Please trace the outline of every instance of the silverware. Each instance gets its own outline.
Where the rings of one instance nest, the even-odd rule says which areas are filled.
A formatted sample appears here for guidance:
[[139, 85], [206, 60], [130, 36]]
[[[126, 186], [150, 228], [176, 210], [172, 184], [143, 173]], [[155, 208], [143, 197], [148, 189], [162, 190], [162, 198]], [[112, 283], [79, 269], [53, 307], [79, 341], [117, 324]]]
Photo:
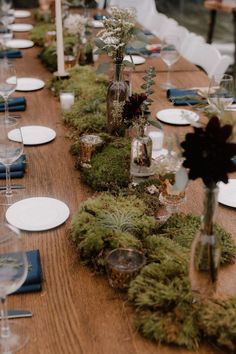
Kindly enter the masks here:
[[[12, 184], [11, 187], [11, 189], [25, 189], [25, 186], [21, 184]], [[6, 188], [6, 185], [0, 185], [0, 190], [6, 190], [7, 186]]]
[[[33, 315], [31, 311], [27, 310], [13, 310], [15, 309], [11, 310], [11, 309], [7, 311], [7, 315], [9, 319], [13, 318], [17, 318], [32, 317], [32, 315]], [[1, 320], [1, 316], [0, 314], [0, 318]]]

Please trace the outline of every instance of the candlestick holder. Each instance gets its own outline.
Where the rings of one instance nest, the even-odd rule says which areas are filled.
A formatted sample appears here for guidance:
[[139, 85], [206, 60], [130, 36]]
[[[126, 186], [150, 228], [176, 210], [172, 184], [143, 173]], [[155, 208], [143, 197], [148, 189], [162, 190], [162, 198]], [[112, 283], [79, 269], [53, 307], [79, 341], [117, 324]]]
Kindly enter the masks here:
[[124, 290], [128, 288], [130, 283], [138, 274], [145, 263], [145, 257], [142, 252], [135, 249], [127, 248], [118, 248], [111, 251], [108, 255], [106, 259], [106, 264], [107, 272], [109, 283], [112, 287], [117, 289]]

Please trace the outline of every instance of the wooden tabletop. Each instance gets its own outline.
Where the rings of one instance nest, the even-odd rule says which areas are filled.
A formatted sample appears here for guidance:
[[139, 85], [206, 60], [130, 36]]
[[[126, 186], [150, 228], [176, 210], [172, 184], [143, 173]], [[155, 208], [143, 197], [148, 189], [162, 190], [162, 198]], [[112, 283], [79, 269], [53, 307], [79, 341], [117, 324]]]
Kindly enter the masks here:
[[230, 13], [236, 10], [236, 5], [235, 1], [223, 1], [217, 0], [219, 1], [212, 0], [208, 0], [204, 2], [204, 7], [210, 10], [218, 10]]
[[[193, 353], [187, 350], [164, 346], [160, 346], [142, 338], [134, 329], [132, 319], [132, 310], [127, 302], [123, 301], [121, 294], [110, 288], [105, 277], [100, 277], [93, 274], [85, 267], [80, 264], [73, 246], [69, 237], [70, 217], [65, 224], [55, 229], [43, 232], [22, 232], [26, 250], [40, 249], [44, 277], [43, 292], [9, 296], [8, 303], [9, 308], [32, 309], [33, 317], [29, 319], [22, 319], [18, 321], [28, 326], [28, 332], [30, 336], [30, 343], [19, 353], [36, 354], [182, 354]], [[70, 207], [71, 217], [82, 202], [92, 195], [92, 191], [80, 182], [80, 173], [74, 169], [74, 159], [69, 152], [71, 142], [66, 137], [66, 129], [63, 125], [59, 102], [48, 89], [44, 89], [24, 94], [27, 99], [27, 110], [22, 113], [22, 125], [37, 124], [43, 125], [53, 128], [57, 134], [56, 139], [50, 143], [39, 146], [26, 146], [25, 150], [28, 160], [27, 174], [20, 182], [26, 185], [22, 198], [33, 196], [43, 196], [57, 198], [65, 202]], [[37, 77], [46, 81], [52, 76], [41, 64], [37, 56], [39, 52], [38, 47], [23, 50], [23, 58], [15, 60], [18, 76]], [[190, 71], [182, 71], [172, 72], [173, 83], [180, 87], [203, 86], [208, 85], [208, 78], [200, 70]], [[198, 181], [189, 183], [186, 203], [183, 207], [183, 211], [199, 214], [202, 209], [202, 185]], [[160, 72], [157, 64], [157, 73], [154, 98], [152, 109], [153, 117], [159, 109], [172, 107], [171, 103], [167, 101], [165, 92], [159, 88], [159, 84], [166, 79], [166, 73]], [[228, 292], [236, 294], [236, 266], [230, 266], [220, 272], [220, 287]], [[229, 231], [236, 235], [235, 211], [219, 205], [218, 212], [218, 221]], [[192, 129], [188, 127], [176, 127], [164, 125], [165, 133], [175, 132], [181, 135]], [[140, 71], [146, 67], [138, 66], [137, 72], [133, 74], [133, 85], [136, 89], [140, 87], [141, 79]], [[212, 354], [217, 352], [209, 347], [204, 346], [199, 349], [200, 354]], [[1, 208], [2, 221], [4, 219], [4, 208]], [[28, 36], [17, 34], [18, 38], [25, 38]], [[152, 59], [146, 62], [152, 64], [156, 59]], [[14, 95], [21, 96], [20, 92]]]

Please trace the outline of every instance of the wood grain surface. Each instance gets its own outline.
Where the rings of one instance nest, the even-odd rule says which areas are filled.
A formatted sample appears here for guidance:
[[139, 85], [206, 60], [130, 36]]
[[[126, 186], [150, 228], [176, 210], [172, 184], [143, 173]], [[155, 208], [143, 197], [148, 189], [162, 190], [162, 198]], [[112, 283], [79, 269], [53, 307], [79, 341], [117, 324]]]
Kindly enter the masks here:
[[[64, 225], [46, 232], [22, 232], [26, 250], [39, 249], [41, 255], [44, 277], [43, 292], [9, 296], [8, 303], [9, 308], [19, 308], [32, 310], [33, 318], [17, 320], [28, 326], [28, 332], [30, 336], [30, 343], [19, 353], [36, 354], [186, 354], [191, 352], [187, 350], [158, 345], [142, 338], [134, 329], [132, 318], [133, 313], [128, 303], [122, 299], [122, 295], [110, 288], [105, 277], [96, 276], [80, 264], [69, 238], [70, 217]], [[52, 128], [57, 132], [57, 137], [53, 142], [39, 146], [24, 147], [28, 158], [27, 174], [20, 182], [26, 185], [22, 198], [33, 196], [46, 196], [60, 199], [68, 205], [72, 216], [82, 202], [93, 194], [80, 180], [80, 173], [74, 169], [74, 159], [69, 152], [71, 142], [66, 138], [66, 130], [63, 125], [59, 102], [48, 89], [44, 89], [34, 92], [24, 93], [27, 99], [27, 110], [22, 113], [22, 125], [41, 124]], [[41, 64], [37, 56], [39, 52], [38, 47], [23, 50], [23, 58], [15, 60], [19, 77], [37, 77], [46, 81], [52, 76]], [[160, 109], [172, 107], [171, 103], [167, 101], [165, 92], [159, 88], [159, 84], [166, 79], [166, 73], [159, 70], [161, 63], [158, 59], [150, 59], [133, 74], [133, 88], [138, 90], [142, 81], [140, 71], [145, 69], [145, 65], [157, 65], [157, 73], [154, 98], [152, 109], [153, 117]], [[182, 59], [176, 66], [177, 72], [172, 72], [173, 83], [180, 87], [203, 86], [208, 85], [208, 77], [196, 68], [191, 71], [187, 68], [194, 66]], [[187, 200], [181, 209], [186, 212], [190, 211], [199, 215], [202, 208], [202, 188], [201, 181], [189, 183], [187, 194]], [[231, 266], [221, 270], [219, 283], [221, 288], [227, 293], [236, 294], [236, 266]], [[229, 231], [236, 235], [235, 210], [220, 205], [218, 209], [218, 221]], [[191, 127], [174, 127], [163, 124], [166, 135], [173, 132], [183, 136]], [[203, 345], [199, 350], [200, 354], [214, 354], [215, 350]], [[27, 38], [27, 34], [17, 34], [16, 38]], [[20, 19], [21, 23], [32, 22], [32, 19]], [[4, 219], [4, 208], [1, 207], [2, 222]], [[20, 96], [23, 94], [19, 92], [13, 95]]]

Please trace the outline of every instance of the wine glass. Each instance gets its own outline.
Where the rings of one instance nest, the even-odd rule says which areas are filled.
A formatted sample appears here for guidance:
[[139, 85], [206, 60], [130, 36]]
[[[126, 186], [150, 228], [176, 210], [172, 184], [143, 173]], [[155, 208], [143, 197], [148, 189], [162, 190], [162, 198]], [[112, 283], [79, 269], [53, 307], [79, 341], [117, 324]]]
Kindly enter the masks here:
[[7, 58], [4, 58], [0, 60], [0, 97], [1, 95], [4, 100], [5, 104], [5, 122], [10, 121], [10, 119], [8, 109], [8, 101], [9, 95], [15, 91], [17, 85], [17, 81], [16, 72], [14, 65], [9, 61], [8, 62]]
[[0, 7], [2, 12], [6, 14], [7, 12], [8, 14], [8, 12], [12, 6], [12, 0], [0, 0]]
[[0, 346], [1, 353], [11, 353], [19, 350], [24, 347], [28, 340], [27, 329], [18, 323], [8, 321], [7, 312], [6, 299], [7, 295], [12, 293], [19, 289], [26, 279], [28, 267], [27, 258], [23, 248], [22, 242], [19, 231], [10, 225], [6, 224], [0, 224], [0, 288], [1, 310]]
[[[20, 157], [23, 152], [23, 140], [21, 130], [19, 126], [19, 121], [15, 118], [11, 117], [6, 121], [4, 118], [0, 119], [0, 162], [5, 166], [6, 170], [6, 189], [4, 192], [4, 201], [2, 204], [6, 205], [10, 205], [13, 203], [13, 199], [14, 195], [11, 187], [10, 166], [14, 162]], [[8, 139], [13, 135], [13, 140]]]
[[166, 64], [168, 67], [167, 76], [167, 80], [164, 84], [163, 82], [160, 86], [164, 89], [167, 89], [174, 88], [173, 84], [171, 83], [170, 76], [170, 70], [171, 66], [179, 60], [180, 56], [180, 54], [178, 50], [177, 51], [178, 46], [179, 38], [175, 36], [171, 35], [172, 36], [167, 36], [162, 42], [160, 54], [162, 59]]
[[233, 76], [226, 74], [224, 75], [214, 75], [211, 80], [210, 83], [208, 91], [208, 96], [207, 98], [209, 105], [213, 107], [220, 115], [221, 116], [224, 112], [224, 111], [229, 105], [233, 103], [234, 97], [234, 83]]

